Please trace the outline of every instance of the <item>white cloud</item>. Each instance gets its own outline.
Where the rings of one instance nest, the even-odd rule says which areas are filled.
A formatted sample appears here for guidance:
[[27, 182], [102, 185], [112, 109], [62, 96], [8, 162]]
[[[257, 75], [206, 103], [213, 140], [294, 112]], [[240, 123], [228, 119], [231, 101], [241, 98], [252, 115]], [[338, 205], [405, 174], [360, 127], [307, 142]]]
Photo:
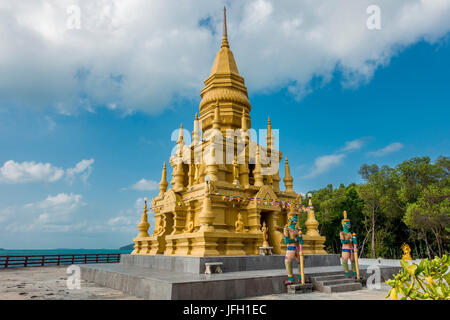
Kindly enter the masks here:
[[308, 175], [304, 176], [304, 178], [311, 178], [326, 172], [330, 170], [331, 168], [341, 164], [343, 159], [347, 156], [343, 154], [335, 154], [333, 155], [327, 155], [319, 157], [315, 159], [314, 167]]
[[86, 182], [92, 171], [92, 164], [94, 163], [94, 159], [90, 159], [88, 160], [82, 160], [76, 164], [75, 168], [70, 168], [66, 170], [66, 175], [70, 182], [74, 182], [73, 181], [77, 175], [80, 175], [81, 179], [85, 182]]
[[355, 140], [349, 141], [346, 142], [344, 147], [340, 150], [343, 151], [353, 151], [361, 149], [367, 142], [369, 139], [368, 137], [364, 137]]
[[89, 160], [82, 160], [76, 164], [75, 168], [70, 168], [65, 171], [62, 168], [56, 167], [49, 163], [37, 163], [33, 161], [19, 163], [12, 160], [6, 161], [0, 169], [0, 183], [19, 184], [27, 183], [50, 182], [55, 182], [60, 180], [65, 175], [71, 184], [78, 175], [85, 183], [92, 171], [92, 166], [94, 159]]
[[50, 195], [44, 200], [19, 206], [11, 206], [4, 209], [0, 210], [0, 217], [3, 217], [3, 223], [6, 230], [11, 232], [26, 231], [60, 232], [79, 229], [86, 224], [82, 221], [78, 221], [74, 215], [79, 209], [87, 204], [83, 202], [81, 194], [72, 194], [60, 193], [55, 196]]
[[[93, 112], [97, 105], [126, 111], [141, 110], [151, 113], [158, 112], [180, 98], [197, 99], [203, 80], [207, 77], [221, 38], [221, 8], [224, 3], [205, 0], [172, 1], [160, 0], [149, 1], [143, 0], [19, 0], [0, 3], [0, 28], [3, 40], [0, 44], [0, 107], [18, 105], [45, 108], [52, 107], [65, 114], [74, 113], [80, 108]], [[407, 47], [423, 40], [432, 43], [440, 41], [450, 30], [450, 2], [446, 0], [426, 1], [422, 0], [376, 1], [381, 9], [381, 30], [368, 30], [366, 26], [367, 15], [366, 10], [373, 0], [326, 1], [292, 0], [251, 0], [247, 1], [232, 1], [228, 9], [229, 37], [241, 73], [246, 79], [250, 92], [264, 92], [288, 86], [291, 93], [300, 98], [312, 92], [317, 85], [310, 85], [313, 78], [323, 85], [330, 81], [337, 69], [345, 74], [345, 86], [355, 86], [370, 80], [376, 69], [389, 63], [391, 57]], [[75, 3], [81, 6], [81, 30], [67, 30], [67, 7]]]
[[[111, 218], [106, 222], [106, 226], [103, 227], [103, 231], [107, 230], [117, 232], [122, 232], [129, 233], [138, 232], [137, 226], [140, 221], [142, 212], [144, 207], [144, 198], [138, 198], [135, 202], [133, 208], [125, 210], [121, 210], [118, 216]], [[148, 222], [150, 223], [149, 233], [151, 233], [151, 231], [154, 226], [154, 216], [149, 212]]]
[[381, 157], [386, 155], [400, 150], [404, 147], [403, 144], [396, 142], [394, 142], [383, 148], [372, 152], [369, 152], [368, 155], [377, 157]]
[[35, 163], [35, 161], [18, 163], [12, 160], [9, 160], [4, 163], [2, 167], [0, 167], [0, 182], [7, 183], [21, 183], [44, 182], [54, 182], [60, 180], [64, 174], [64, 170], [60, 168], [54, 166], [49, 163]]
[[149, 191], [158, 190], [159, 186], [158, 182], [151, 180], [147, 180], [143, 178], [130, 187], [132, 188], [132, 189], [140, 191]]
[[48, 129], [49, 131], [53, 131], [54, 130], [56, 126], [56, 122], [49, 116], [45, 116], [45, 120], [47, 121], [48, 125]]

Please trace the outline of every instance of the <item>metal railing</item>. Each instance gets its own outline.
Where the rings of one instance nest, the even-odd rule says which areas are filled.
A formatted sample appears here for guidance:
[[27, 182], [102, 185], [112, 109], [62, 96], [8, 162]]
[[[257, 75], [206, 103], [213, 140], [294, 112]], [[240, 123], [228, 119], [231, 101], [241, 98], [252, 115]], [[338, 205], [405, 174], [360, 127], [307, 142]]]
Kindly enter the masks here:
[[107, 263], [116, 263], [120, 262], [121, 253], [108, 253], [102, 254], [72, 254], [50, 255], [12, 255], [0, 256], [0, 269], [4, 268], [19, 267], [48, 266], [55, 266], [77, 264]]

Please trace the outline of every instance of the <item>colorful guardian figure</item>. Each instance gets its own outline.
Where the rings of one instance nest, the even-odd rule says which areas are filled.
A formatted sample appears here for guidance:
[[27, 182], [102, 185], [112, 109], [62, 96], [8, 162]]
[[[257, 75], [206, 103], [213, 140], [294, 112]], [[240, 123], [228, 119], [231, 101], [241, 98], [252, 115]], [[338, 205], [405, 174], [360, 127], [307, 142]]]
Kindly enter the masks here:
[[302, 252], [303, 240], [301, 230], [297, 227], [298, 221], [298, 217], [293, 211], [291, 206], [288, 218], [288, 224], [284, 229], [284, 241], [287, 246], [286, 250], [285, 263], [286, 269], [288, 276], [288, 280], [284, 282], [287, 285], [294, 284], [294, 278], [292, 264], [293, 259], [295, 258], [299, 264], [299, 283], [302, 281], [301, 276], [301, 271], [300, 256]]
[[341, 221], [343, 229], [340, 233], [340, 239], [342, 246], [342, 263], [343, 267], [346, 277], [351, 277], [348, 266], [348, 261], [350, 258], [353, 276], [357, 277], [356, 269], [357, 271], [354, 254], [354, 249], [357, 245], [356, 235], [354, 238], [350, 232], [351, 226], [351, 222], [347, 217], [347, 213], [348, 212], [344, 211], [344, 219]]

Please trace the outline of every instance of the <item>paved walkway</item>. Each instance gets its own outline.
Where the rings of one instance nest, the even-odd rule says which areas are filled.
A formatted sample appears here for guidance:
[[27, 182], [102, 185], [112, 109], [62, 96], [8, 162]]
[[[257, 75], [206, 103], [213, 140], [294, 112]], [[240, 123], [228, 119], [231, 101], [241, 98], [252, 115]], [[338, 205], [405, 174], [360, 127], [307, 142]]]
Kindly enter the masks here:
[[38, 267], [20, 268], [0, 269], [0, 300], [62, 300], [118, 300], [139, 299], [125, 294], [122, 292], [101, 286], [81, 280], [79, 289], [68, 290], [66, 282], [69, 275], [66, 272], [66, 267]]
[[[93, 283], [81, 280], [80, 289], [68, 289], [66, 282], [68, 275], [66, 272], [66, 267], [38, 267], [22, 268], [0, 269], [0, 300], [25, 300], [29, 299], [36, 300], [84, 300], [139, 300], [136, 297], [127, 295], [120, 291], [100, 286]], [[384, 299], [390, 287], [383, 283], [380, 290], [370, 290], [366, 289], [352, 292], [327, 294], [318, 292], [307, 294], [280, 294], [249, 298], [252, 300], [260, 300], [264, 299], [271, 300], [347, 300], [352, 299], [357, 300], [364, 299], [375, 300]]]

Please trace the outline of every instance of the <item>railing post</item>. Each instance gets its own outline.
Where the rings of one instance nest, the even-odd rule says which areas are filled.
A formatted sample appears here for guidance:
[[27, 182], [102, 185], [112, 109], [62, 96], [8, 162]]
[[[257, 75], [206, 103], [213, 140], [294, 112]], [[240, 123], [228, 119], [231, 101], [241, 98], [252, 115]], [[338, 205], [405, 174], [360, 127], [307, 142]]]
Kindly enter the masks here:
[[60, 255], [58, 255], [57, 262], [58, 267], [60, 264]]
[[96, 255], [96, 263], [98, 263], [98, 252]]
[[109, 263], [109, 258], [110, 254], [107, 254], [107, 263]]
[[6, 256], [5, 264], [5, 268], [8, 268], [9, 256]]
[[72, 255], [72, 263], [70, 264], [74, 264], [74, 259], [75, 255]]
[[41, 262], [41, 266], [44, 266], [45, 257], [46, 256], [42, 255]]
[[84, 264], [87, 264], [87, 254], [85, 254], [84, 257]]
[[28, 256], [25, 257], [24, 267], [27, 267], [28, 263]]

